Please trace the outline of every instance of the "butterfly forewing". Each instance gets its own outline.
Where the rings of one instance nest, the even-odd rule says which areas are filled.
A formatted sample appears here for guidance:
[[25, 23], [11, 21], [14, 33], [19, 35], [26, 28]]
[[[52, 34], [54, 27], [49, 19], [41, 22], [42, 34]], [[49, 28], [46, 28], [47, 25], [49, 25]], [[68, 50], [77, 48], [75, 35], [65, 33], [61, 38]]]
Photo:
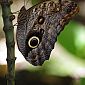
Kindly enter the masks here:
[[62, 1], [60, 0], [60, 2], [56, 2], [51, 0], [46, 0], [48, 1], [45, 1], [34, 6], [27, 10], [26, 10], [24, 6], [22, 7], [18, 16], [18, 20], [16, 21], [18, 21], [17, 32], [17, 41], [18, 47], [20, 51], [28, 62], [36, 66], [41, 65], [45, 62], [44, 61], [49, 59], [51, 52], [54, 47], [54, 45], [57, 39], [57, 34], [58, 36], [61, 31], [62, 31], [64, 27], [75, 14], [78, 13], [78, 8], [76, 4], [74, 2], [70, 1]]

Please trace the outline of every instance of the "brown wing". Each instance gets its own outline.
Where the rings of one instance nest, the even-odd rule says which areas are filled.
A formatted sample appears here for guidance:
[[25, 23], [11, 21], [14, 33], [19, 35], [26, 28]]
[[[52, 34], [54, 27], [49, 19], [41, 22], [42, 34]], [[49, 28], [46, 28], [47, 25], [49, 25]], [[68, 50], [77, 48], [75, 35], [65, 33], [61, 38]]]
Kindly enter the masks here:
[[26, 39], [25, 41], [26, 35], [25, 36], [26, 29], [27, 19], [27, 15], [25, 7], [23, 6], [20, 11], [18, 17], [17, 21], [18, 23], [16, 36], [18, 47], [22, 54], [25, 56], [26, 52], [25, 47], [25, 43]]

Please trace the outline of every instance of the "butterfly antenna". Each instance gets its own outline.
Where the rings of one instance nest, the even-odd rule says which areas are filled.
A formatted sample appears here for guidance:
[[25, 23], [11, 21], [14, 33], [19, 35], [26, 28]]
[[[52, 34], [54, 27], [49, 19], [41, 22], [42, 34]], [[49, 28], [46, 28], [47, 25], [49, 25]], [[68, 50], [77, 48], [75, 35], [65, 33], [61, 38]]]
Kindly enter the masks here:
[[24, 0], [24, 6], [27, 6], [27, 4], [29, 0]]
[[25, 0], [24, 1], [24, 8], [25, 6], [25, 2], [26, 4]]

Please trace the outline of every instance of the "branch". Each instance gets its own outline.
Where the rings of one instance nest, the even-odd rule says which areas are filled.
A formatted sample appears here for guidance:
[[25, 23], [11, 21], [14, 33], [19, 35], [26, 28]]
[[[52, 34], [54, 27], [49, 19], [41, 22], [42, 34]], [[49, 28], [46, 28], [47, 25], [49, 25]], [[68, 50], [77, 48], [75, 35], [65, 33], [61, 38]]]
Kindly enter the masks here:
[[15, 48], [14, 35], [14, 28], [12, 22], [12, 21], [14, 18], [14, 17], [11, 12], [10, 5], [12, 4], [12, 0], [0, 0], [0, 2], [2, 9], [2, 14], [4, 26], [3, 29], [5, 33], [6, 40], [7, 52], [7, 60], [6, 58], [7, 62], [7, 67], [8, 71], [7, 76], [7, 85], [15, 85], [15, 80], [14, 82], [15, 76]]

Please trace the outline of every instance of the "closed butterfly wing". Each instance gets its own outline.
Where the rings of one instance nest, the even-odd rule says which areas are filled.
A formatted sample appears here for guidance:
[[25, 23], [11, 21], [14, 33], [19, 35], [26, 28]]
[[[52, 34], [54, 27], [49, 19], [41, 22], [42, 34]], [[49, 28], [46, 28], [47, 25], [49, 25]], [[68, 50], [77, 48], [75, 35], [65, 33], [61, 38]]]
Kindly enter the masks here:
[[[18, 47], [21, 52], [27, 61], [32, 64], [36, 66], [38, 65], [42, 65], [44, 62], [44, 61], [49, 59], [51, 52], [54, 47], [54, 45], [57, 39], [57, 34], [58, 36], [61, 31], [62, 31], [64, 27], [74, 15], [78, 12], [78, 8], [76, 4], [74, 2], [68, 1], [63, 1], [61, 2], [61, 6], [60, 5], [60, 3], [52, 1], [53, 0], [50, 0], [43, 2], [36, 5], [27, 10], [26, 11], [25, 7], [22, 7], [20, 12], [18, 16], [18, 20], [17, 33], [17, 39]], [[62, 10], [61, 10], [60, 6], [61, 8], [62, 5]]]

